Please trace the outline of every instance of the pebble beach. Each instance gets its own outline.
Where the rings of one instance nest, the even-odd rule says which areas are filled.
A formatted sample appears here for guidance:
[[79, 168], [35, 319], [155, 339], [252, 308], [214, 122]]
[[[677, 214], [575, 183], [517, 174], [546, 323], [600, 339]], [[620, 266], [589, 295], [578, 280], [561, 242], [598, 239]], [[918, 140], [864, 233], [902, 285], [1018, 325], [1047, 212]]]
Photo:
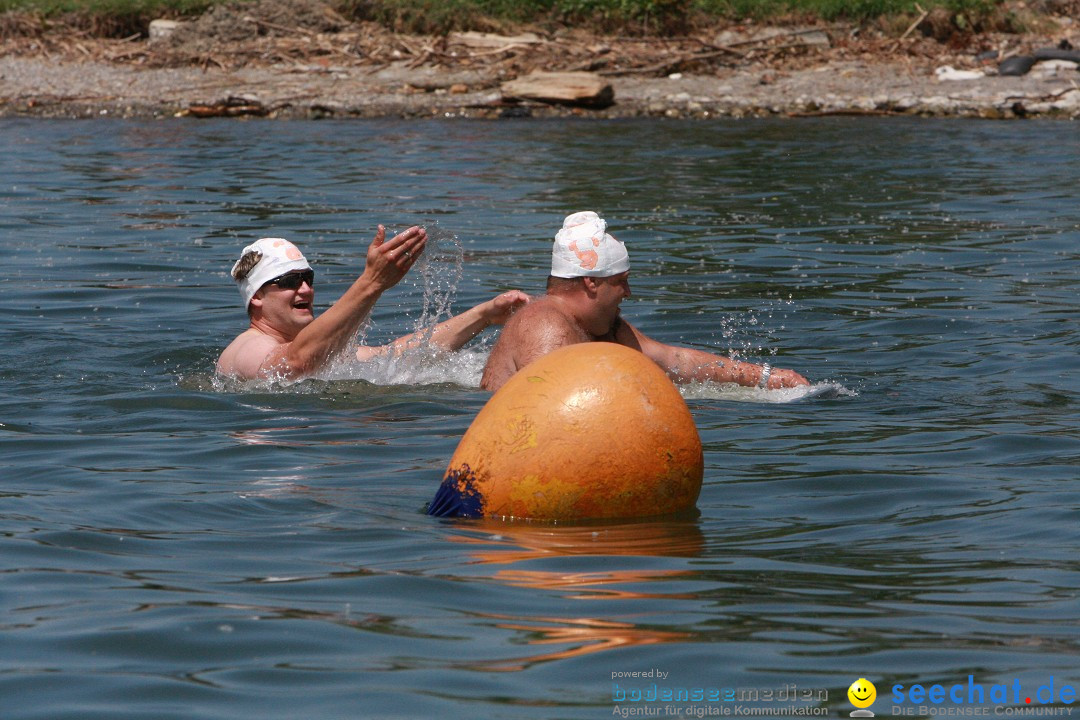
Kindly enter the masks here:
[[[97, 42], [87, 38], [8, 40], [0, 50], [0, 115], [77, 118], [107, 116], [131, 117], [414, 118], [510, 118], [572, 115], [597, 118], [650, 117], [682, 118], [849, 115], [899, 115], [971, 117], [993, 119], [1038, 117], [1068, 119], [1080, 117], [1080, 76], [1076, 62], [1060, 59], [1034, 63], [1021, 75], [1002, 74], [1003, 61], [1051, 46], [1060, 58], [1076, 57], [1071, 18], [1055, 18], [1043, 35], [1000, 35], [939, 41], [921, 36], [916, 23], [900, 38], [878, 37], [847, 27], [736, 27], [675, 40], [586, 36], [568, 32], [516, 34], [460, 33], [438, 38], [397, 35], [377, 27], [339, 21], [326, 24], [328, 10], [287, 5], [293, 16], [263, 20], [251, 14], [229, 16], [225, 10], [196, 22], [165, 22], [148, 36]], [[602, 90], [604, 98], [525, 96], [508, 88], [539, 71], [567, 72]], [[275, 9], [276, 0], [262, 0], [251, 8]], [[325, 24], [303, 26], [315, 16]]]

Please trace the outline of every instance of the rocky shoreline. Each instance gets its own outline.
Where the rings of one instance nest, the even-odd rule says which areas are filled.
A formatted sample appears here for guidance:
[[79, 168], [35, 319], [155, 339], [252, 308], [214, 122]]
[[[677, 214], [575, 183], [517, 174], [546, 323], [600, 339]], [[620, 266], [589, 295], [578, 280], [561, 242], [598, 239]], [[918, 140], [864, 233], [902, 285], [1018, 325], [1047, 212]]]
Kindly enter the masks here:
[[1072, 78], [1059, 76], [985, 77], [975, 80], [943, 81], [910, 73], [902, 65], [837, 62], [765, 79], [760, 71], [744, 70], [723, 79], [689, 73], [660, 78], [612, 78], [614, 104], [600, 109], [533, 101], [513, 102], [503, 97], [498, 83], [481, 72], [388, 67], [372, 74], [331, 67], [314, 71], [275, 68], [209, 69], [139, 69], [91, 61], [74, 63], [38, 58], [0, 58], [0, 117], [32, 116], [58, 118], [116, 117], [141, 118], [229, 116], [288, 118], [464, 117], [479, 118], [562, 117], [622, 118], [648, 116], [679, 118], [850, 115], [911, 115], [991, 118], [1042, 117], [1077, 119], [1080, 115], [1080, 89]]
[[[86, 118], [91, 117], [162, 118], [182, 117], [371, 118], [669, 117], [674, 118], [852, 115], [901, 115], [993, 118], [1080, 118], [1080, 74], [1075, 63], [1059, 60], [1034, 64], [1024, 75], [999, 75], [999, 60], [1047, 44], [1070, 48], [1071, 22], [1062, 21], [1055, 33], [1034, 37], [983, 38], [961, 49], [920, 37], [853, 41], [853, 31], [833, 28], [741, 28], [678, 41], [559, 36], [462, 34], [445, 38], [401, 37], [348, 25], [338, 32], [297, 28], [273, 33], [259, 32], [244, 42], [223, 40], [184, 55], [167, 36], [93, 43], [88, 39], [23, 42], [0, 47], [0, 117]], [[537, 69], [571, 72], [602, 89], [601, 96], [535, 97], [516, 89]], [[245, 15], [243, 23], [260, 24]]]

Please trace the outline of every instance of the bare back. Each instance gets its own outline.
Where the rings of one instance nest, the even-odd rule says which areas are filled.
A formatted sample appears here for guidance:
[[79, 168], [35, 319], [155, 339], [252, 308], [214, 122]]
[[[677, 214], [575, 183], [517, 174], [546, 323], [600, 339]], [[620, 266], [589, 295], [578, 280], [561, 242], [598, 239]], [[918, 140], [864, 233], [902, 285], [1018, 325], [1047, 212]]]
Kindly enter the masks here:
[[264, 367], [275, 350], [279, 350], [286, 344], [254, 328], [249, 328], [234, 340], [222, 353], [217, 363], [217, 372], [224, 376], [240, 379], [252, 379], [263, 376]]
[[486, 363], [481, 381], [481, 387], [493, 391], [498, 389], [517, 371], [534, 360], [560, 347], [594, 340], [577, 323], [556, 297], [544, 296], [523, 307], [507, 322]]

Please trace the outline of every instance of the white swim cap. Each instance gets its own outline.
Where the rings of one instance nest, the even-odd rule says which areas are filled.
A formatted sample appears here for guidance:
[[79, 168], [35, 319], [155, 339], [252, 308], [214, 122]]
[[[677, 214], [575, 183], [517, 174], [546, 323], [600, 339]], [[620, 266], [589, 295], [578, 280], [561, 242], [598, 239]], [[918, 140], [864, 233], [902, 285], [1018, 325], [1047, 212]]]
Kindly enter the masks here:
[[[282, 238], [262, 238], [242, 250], [241, 257], [234, 265], [231, 272], [236, 281], [246, 309], [255, 293], [268, 281], [291, 271], [311, 269], [302, 252], [293, 244]], [[245, 276], [236, 278], [236, 273], [245, 256], [255, 251], [262, 256]]]
[[553, 247], [551, 276], [563, 278], [586, 277], [608, 277], [629, 271], [629, 258], [625, 245], [606, 232], [606, 222], [591, 210], [571, 214], [565, 218], [562, 229], [557, 233]]

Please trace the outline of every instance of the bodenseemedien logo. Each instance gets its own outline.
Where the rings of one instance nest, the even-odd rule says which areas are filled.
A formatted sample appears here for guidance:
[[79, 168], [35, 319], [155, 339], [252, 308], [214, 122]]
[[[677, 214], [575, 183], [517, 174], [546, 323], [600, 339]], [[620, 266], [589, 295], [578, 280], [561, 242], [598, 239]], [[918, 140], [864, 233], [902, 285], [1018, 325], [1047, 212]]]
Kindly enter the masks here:
[[875, 713], [868, 709], [873, 704], [876, 699], [877, 694], [875, 685], [865, 678], [860, 678], [849, 686], [847, 694], [850, 702], [856, 709], [850, 713], [850, 717], [874, 717]]

